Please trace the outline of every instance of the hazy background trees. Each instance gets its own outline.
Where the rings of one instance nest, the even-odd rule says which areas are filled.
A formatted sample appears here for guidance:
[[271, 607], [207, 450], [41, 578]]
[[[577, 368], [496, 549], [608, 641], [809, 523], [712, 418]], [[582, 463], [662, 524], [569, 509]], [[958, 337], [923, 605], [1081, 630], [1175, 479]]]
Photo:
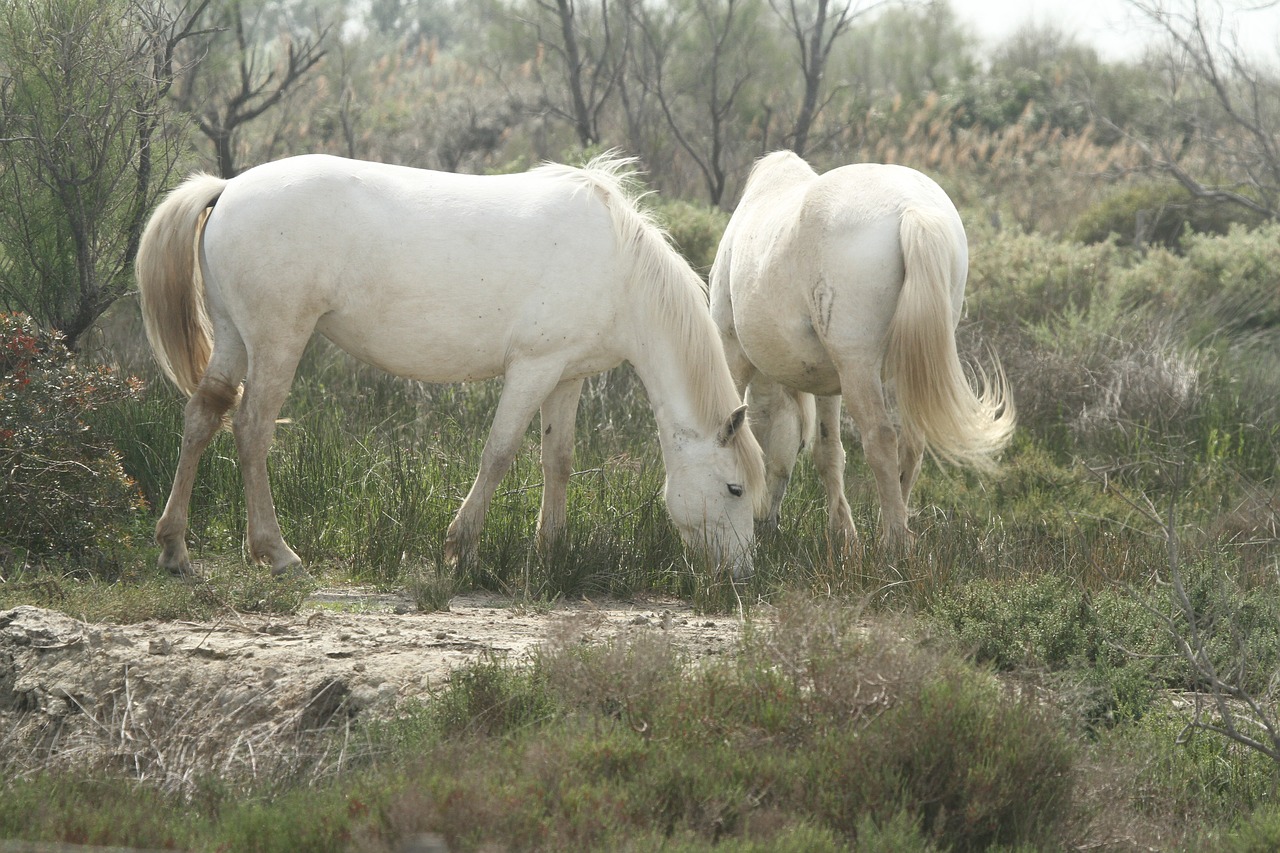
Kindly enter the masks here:
[[175, 78], [174, 54], [194, 34], [204, 3], [164, 6], [141, 0], [52, 0], [5, 3], [0, 8], [0, 249], [0, 308], [23, 311], [62, 331], [71, 347], [95, 318], [130, 287], [129, 272], [144, 221], [159, 194], [171, 184], [174, 165], [186, 149], [180, 138], [181, 120], [165, 100]]
[[[11, 0], [0, 22], [0, 300], [66, 332], [71, 340], [126, 288], [138, 230], [161, 190], [175, 183], [174, 164], [229, 175], [282, 155], [319, 151], [431, 168], [476, 172], [525, 168], [543, 159], [571, 160], [608, 147], [636, 156], [661, 196], [731, 210], [753, 158], [779, 147], [801, 148], [819, 169], [860, 160], [901, 161], [932, 173], [970, 210], [1004, 226], [1102, 238], [1113, 229], [1135, 243], [1175, 240], [1183, 224], [1274, 218], [1280, 205], [1279, 100], [1275, 57], [1247, 57], [1206, 0], [1127, 0], [1166, 35], [1145, 57], [1104, 62], [1092, 48], [1052, 29], [1028, 28], [986, 51], [944, 0], [236, 0], [43, 0]], [[1100, 204], [1124, 197], [1118, 211], [1099, 213]]]

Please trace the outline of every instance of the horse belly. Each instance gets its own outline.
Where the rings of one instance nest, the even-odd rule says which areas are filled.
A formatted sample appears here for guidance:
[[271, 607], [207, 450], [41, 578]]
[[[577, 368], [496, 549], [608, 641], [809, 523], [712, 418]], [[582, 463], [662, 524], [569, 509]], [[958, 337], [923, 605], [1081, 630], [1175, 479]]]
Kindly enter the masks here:
[[519, 359], [541, 359], [554, 369], [582, 371], [609, 360], [614, 347], [611, 323], [618, 304], [621, 274], [609, 212], [592, 195], [537, 178], [491, 180], [320, 158], [292, 158], [247, 172], [230, 185], [210, 216], [204, 239], [208, 287], [253, 350], [255, 342], [306, 338], [316, 330], [360, 360], [395, 374], [431, 382], [480, 380], [502, 375]]
[[421, 324], [389, 318], [372, 326], [348, 322], [340, 315], [326, 315], [317, 323], [317, 330], [336, 345], [361, 361], [393, 374], [427, 382], [447, 382], [481, 380], [501, 375], [505, 369], [504, 348], [501, 344], [502, 337], [491, 328], [482, 333], [455, 325], [425, 327]]
[[840, 393], [839, 375], [813, 325], [807, 310], [780, 310], [777, 305], [735, 312], [735, 323], [740, 343], [749, 360], [759, 370], [777, 382], [805, 392], [822, 395]]
[[575, 307], [564, 305], [560, 298], [535, 298], [526, 293], [523, 302], [497, 288], [485, 291], [482, 299], [446, 299], [418, 300], [392, 300], [395, 310], [343, 309], [323, 316], [316, 329], [344, 350], [363, 361], [394, 374], [429, 382], [452, 382], [488, 379], [505, 374], [512, 364], [524, 361], [548, 362], [567, 375], [585, 375], [614, 367], [622, 358], [614, 351], [609, 314], [600, 310], [601, 300], [581, 299]]

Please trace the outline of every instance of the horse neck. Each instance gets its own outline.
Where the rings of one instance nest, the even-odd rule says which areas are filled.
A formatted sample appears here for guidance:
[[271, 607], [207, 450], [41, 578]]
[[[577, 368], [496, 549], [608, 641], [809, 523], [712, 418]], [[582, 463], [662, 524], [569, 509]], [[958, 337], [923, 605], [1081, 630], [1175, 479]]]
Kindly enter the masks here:
[[667, 299], [646, 298], [642, 291], [651, 289], [632, 287], [631, 292], [636, 294], [633, 327], [636, 331], [629, 360], [644, 385], [661, 432], [664, 446], [671, 436], [688, 429], [703, 435], [717, 428], [719, 424], [737, 405], [737, 396], [717, 334], [705, 310], [692, 302], [696, 294], [667, 293]]

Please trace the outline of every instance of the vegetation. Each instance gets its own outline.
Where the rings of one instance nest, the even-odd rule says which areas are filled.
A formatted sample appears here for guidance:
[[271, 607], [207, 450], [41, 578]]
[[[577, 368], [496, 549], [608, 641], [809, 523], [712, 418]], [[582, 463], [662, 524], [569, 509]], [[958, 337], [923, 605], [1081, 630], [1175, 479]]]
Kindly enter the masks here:
[[[579, 414], [568, 545], [544, 560], [530, 555], [540, 487], [536, 425], [490, 510], [476, 562], [457, 577], [440, 568], [444, 530], [473, 478], [500, 384], [425, 386], [375, 373], [316, 340], [306, 355], [272, 450], [273, 487], [285, 532], [318, 580], [410, 589], [424, 610], [445, 606], [454, 590], [487, 589], [532, 603], [576, 596], [676, 595], [706, 612], [744, 611], [749, 628], [734, 656], [694, 666], [665, 644], [551, 645], [531, 667], [482, 661], [396, 720], [314, 732], [282, 745], [307, 772], [264, 781], [196, 773], [182, 791], [156, 791], [115, 767], [72, 778], [54, 772], [9, 774], [0, 801], [0, 837], [194, 849], [392, 849], [417, 833], [439, 833], [453, 849], [864, 850], [1273, 849], [1280, 832], [1273, 794], [1280, 762], [1275, 695], [1280, 658], [1280, 232], [1275, 207], [1276, 82], [1203, 30], [1197, 42], [1161, 4], [1132, 3], [1161, 21], [1190, 74], [1170, 74], [1172, 53], [1112, 65], [1052, 32], [1027, 31], [983, 58], [941, 2], [856, 16], [842, 4], [763, 2], [582, 3], [377, 0], [358, 21], [323, 3], [304, 19], [293, 3], [191, 3], [176, 18], [121, 18], [62, 0], [37, 6], [94, 20], [149, 21], [173, 63], [148, 66], [148, 106], [104, 98], [178, 146], [164, 161], [233, 170], [291, 152], [318, 151], [469, 171], [508, 171], [613, 145], [642, 158], [657, 214], [693, 264], [705, 272], [752, 157], [780, 145], [803, 144], [818, 168], [860, 159], [906, 163], [933, 174], [958, 202], [970, 234], [971, 270], [960, 346], [975, 359], [1000, 356], [1019, 404], [1020, 431], [999, 475], [981, 478], [927, 464], [915, 497], [918, 549], [907, 556], [879, 552], [872, 480], [857, 451], [849, 453], [850, 502], [867, 542], [846, 561], [826, 541], [824, 498], [808, 459], [801, 459], [778, 533], [761, 540], [756, 575], [744, 586], [691, 571], [661, 503], [662, 464], [643, 390], [627, 367], [588, 382]], [[209, 583], [190, 587], [155, 570], [150, 527], [172, 481], [183, 402], [134, 352], [127, 299], [90, 335], [66, 318], [95, 317], [127, 284], [128, 236], [168, 174], [138, 196], [138, 152], [127, 139], [96, 160], [119, 184], [94, 185], [101, 215], [82, 243], [48, 191], [98, 123], [21, 124], [57, 114], [52, 66], [32, 62], [14, 77], [28, 4], [17, 3], [0, 23], [6, 193], [0, 193], [0, 310], [0, 348], [0, 608], [39, 603], [91, 620], [199, 618], [239, 611], [296, 612], [307, 586], [243, 564], [244, 502], [230, 434], [219, 435], [200, 464], [189, 535]], [[78, 244], [103, 249], [100, 266], [83, 266]], [[48, 328], [76, 338], [77, 360]], [[832, 15], [815, 43], [818, 8]]]
[[0, 471], [0, 546], [10, 560], [69, 558], [91, 565], [105, 563], [111, 546], [123, 543], [136, 527], [143, 500], [132, 479], [125, 472], [111, 440], [92, 428], [91, 422], [98, 407], [138, 399], [141, 383], [125, 381], [106, 366], [77, 365], [58, 334], [42, 330], [24, 315], [0, 314]]

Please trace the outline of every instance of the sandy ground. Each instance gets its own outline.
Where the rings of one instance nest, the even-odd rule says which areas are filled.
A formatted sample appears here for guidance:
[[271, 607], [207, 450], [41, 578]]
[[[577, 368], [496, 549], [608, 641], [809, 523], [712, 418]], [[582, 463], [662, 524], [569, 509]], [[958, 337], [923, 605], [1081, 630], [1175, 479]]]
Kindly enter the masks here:
[[696, 615], [681, 602], [616, 603], [571, 602], [549, 607], [518, 605], [491, 596], [456, 596], [447, 612], [414, 613], [405, 600], [360, 590], [332, 589], [315, 592], [295, 616], [230, 615], [210, 623], [151, 621], [129, 625], [87, 623], [58, 612], [26, 606], [0, 612], [0, 749], [34, 767], [62, 764], [85, 767], [118, 761], [132, 774], [156, 777], [163, 787], [181, 787], [205, 771], [256, 776], [278, 766], [282, 745], [308, 733], [344, 725], [357, 718], [387, 717], [445, 685], [455, 667], [488, 656], [520, 662], [550, 639], [594, 642], [658, 631], [696, 658], [728, 652], [737, 644], [741, 627], [736, 617]]

